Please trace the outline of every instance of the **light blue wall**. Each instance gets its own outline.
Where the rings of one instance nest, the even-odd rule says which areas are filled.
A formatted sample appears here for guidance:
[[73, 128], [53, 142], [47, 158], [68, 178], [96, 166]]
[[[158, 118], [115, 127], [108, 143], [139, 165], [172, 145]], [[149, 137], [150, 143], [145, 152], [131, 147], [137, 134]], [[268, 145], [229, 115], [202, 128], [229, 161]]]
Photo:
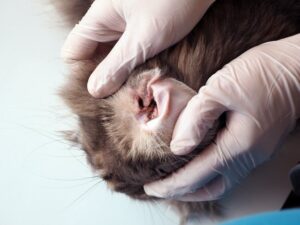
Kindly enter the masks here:
[[[110, 193], [104, 183], [98, 183], [98, 179], [91, 179], [92, 173], [86, 164], [84, 154], [75, 148], [71, 148], [59, 135], [58, 131], [72, 127], [72, 120], [59, 99], [55, 94], [57, 89], [62, 83], [66, 72], [59, 57], [60, 48], [67, 33], [65, 28], [60, 27], [59, 19], [54, 13], [51, 7], [41, 3], [48, 0], [33, 1], [19, 0], [1, 1], [0, 6], [0, 172], [0, 225], [119, 225], [123, 224], [138, 225], [166, 225], [177, 224], [177, 217], [169, 209], [162, 206], [153, 206], [133, 201], [122, 195]], [[255, 195], [254, 186], [261, 190], [265, 190], [265, 177], [262, 172], [256, 175], [257, 179], [253, 176], [244, 188], [239, 188], [227, 201], [228, 215], [233, 217], [258, 211], [278, 208], [289, 191], [289, 185], [287, 179], [278, 182], [271, 177], [268, 183], [280, 188], [274, 192], [257, 192], [263, 193], [257, 201], [252, 196], [252, 202], [246, 197]], [[279, 162], [265, 167], [266, 174], [272, 174], [272, 168], [278, 168]], [[287, 157], [287, 162], [292, 165], [299, 157]], [[283, 175], [288, 170], [288, 166], [284, 166]], [[246, 195], [243, 191], [245, 187], [249, 188]], [[296, 146], [294, 137], [291, 147]]]
[[170, 224], [176, 223], [177, 219], [167, 208], [144, 205], [130, 200], [125, 196], [111, 193], [102, 182], [98, 184], [99, 179], [91, 179], [92, 173], [86, 164], [84, 154], [75, 148], [71, 148], [59, 135], [59, 131], [65, 128], [73, 127], [67, 113], [55, 93], [57, 89], [62, 83], [66, 72], [59, 57], [60, 48], [67, 33], [67, 29], [61, 28], [59, 20], [50, 6], [45, 6], [46, 0], [34, 1], [15, 0], [11, 1], [1, 1], [0, 8], [0, 124], [0, 225], [97, 225], [104, 224], [108, 225], [127, 224], [137, 225]]

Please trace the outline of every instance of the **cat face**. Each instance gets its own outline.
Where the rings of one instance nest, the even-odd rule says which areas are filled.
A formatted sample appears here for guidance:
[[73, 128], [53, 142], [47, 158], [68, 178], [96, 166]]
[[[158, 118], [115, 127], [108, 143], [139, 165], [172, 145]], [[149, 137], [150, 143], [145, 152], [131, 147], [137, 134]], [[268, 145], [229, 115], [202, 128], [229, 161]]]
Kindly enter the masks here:
[[[94, 65], [88, 62], [81, 62], [76, 66], [70, 79], [60, 93], [66, 102], [79, 117], [78, 141], [81, 147], [87, 154], [88, 160], [94, 169], [109, 185], [114, 190], [125, 193], [132, 197], [142, 199], [150, 199], [143, 191], [144, 184], [164, 177], [181, 167], [193, 158], [194, 152], [186, 156], [177, 156], [171, 153], [169, 146], [174, 126], [179, 115], [189, 100], [197, 93], [183, 83], [175, 79], [176, 75], [166, 69], [161, 69], [157, 66], [152, 68], [143, 68], [133, 72], [128, 80], [118, 92], [105, 99], [96, 99], [89, 95], [86, 89], [88, 77]], [[197, 152], [213, 140], [216, 131], [214, 127], [199, 147]]]

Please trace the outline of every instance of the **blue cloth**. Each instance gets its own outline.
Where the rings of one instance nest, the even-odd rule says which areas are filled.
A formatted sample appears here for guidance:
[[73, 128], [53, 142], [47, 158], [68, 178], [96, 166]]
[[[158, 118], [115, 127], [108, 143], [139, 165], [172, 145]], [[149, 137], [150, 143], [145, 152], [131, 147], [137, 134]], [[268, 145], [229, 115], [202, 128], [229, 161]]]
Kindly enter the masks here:
[[234, 220], [230, 221], [220, 224], [221, 225], [300, 225], [300, 209], [294, 209], [290, 210], [287, 210], [271, 212], [253, 215], [254, 216], [249, 216]]

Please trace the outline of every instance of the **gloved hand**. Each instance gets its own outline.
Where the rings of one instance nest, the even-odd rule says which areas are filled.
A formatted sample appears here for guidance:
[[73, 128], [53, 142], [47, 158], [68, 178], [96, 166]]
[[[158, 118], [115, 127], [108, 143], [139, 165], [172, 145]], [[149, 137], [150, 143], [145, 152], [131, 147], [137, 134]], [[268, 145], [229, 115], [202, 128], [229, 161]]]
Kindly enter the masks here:
[[142, 0], [95, 0], [89, 10], [77, 26], [76, 25], [69, 35], [62, 50], [62, 57], [66, 59], [71, 59], [78, 60], [91, 58], [100, 42], [108, 42], [118, 40], [114, 47], [104, 60], [100, 63], [91, 76], [88, 83], [88, 91], [95, 97], [105, 97], [111, 94], [117, 90], [127, 78], [130, 71], [136, 66], [152, 56], [175, 43], [184, 37], [196, 24], [201, 18], [207, 9], [214, 0], [154, 0], [150, 1]]
[[262, 44], [246, 52], [228, 64], [209, 79], [206, 85], [199, 89], [199, 93], [191, 99], [179, 117], [176, 123], [171, 144], [171, 150], [176, 154], [180, 155], [189, 153], [199, 144], [212, 124], [223, 112], [227, 112], [226, 127], [218, 133], [215, 142], [210, 145], [187, 165], [167, 178], [144, 186], [145, 191], [149, 195], [166, 198], [174, 198], [185, 201], [206, 201], [220, 198], [243, 178], [248, 175], [250, 171], [268, 159], [273, 155], [289, 132], [294, 128], [297, 119], [300, 115], [300, 34], [277, 41]]

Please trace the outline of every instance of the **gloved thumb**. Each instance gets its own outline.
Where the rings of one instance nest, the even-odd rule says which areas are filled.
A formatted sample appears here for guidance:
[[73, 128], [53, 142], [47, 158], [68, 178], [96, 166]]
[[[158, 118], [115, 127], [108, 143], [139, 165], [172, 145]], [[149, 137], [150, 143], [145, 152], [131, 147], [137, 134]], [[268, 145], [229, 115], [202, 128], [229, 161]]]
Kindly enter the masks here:
[[187, 154], [194, 150], [201, 142], [205, 136], [208, 130], [212, 127], [214, 123], [225, 110], [226, 112], [226, 107], [222, 104], [214, 94], [214, 90], [208, 86], [204, 86], [200, 89], [199, 93], [192, 98], [187, 105], [180, 115], [176, 123], [173, 133], [172, 140], [170, 144], [171, 150], [174, 154], [178, 155], [182, 155]]
[[[156, 54], [152, 50], [153, 44], [149, 44], [153, 41], [151, 35], [144, 35], [150, 32], [148, 30], [146, 33], [145, 29], [137, 29], [134, 25], [129, 23], [127, 26], [125, 31], [121, 37], [115, 45], [111, 51], [101, 63], [97, 67], [93, 72], [90, 77], [88, 83], [88, 90], [93, 97], [102, 98], [108, 96], [112, 94], [119, 89], [122, 84], [126, 81], [128, 77], [130, 72], [134, 69], [134, 67], [144, 62], [148, 58]], [[139, 33], [135, 32], [135, 30], [139, 30]]]

